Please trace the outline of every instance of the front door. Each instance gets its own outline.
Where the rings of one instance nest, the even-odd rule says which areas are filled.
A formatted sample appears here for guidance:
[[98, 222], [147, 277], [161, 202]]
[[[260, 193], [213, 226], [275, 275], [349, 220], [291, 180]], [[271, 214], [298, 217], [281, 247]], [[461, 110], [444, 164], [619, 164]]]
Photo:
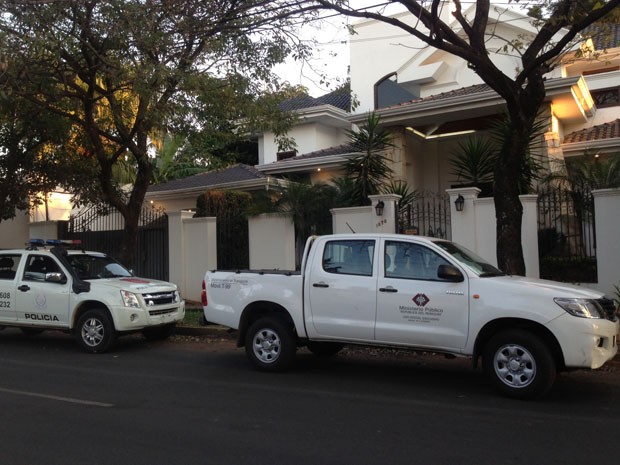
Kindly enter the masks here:
[[377, 301], [377, 316], [375, 337], [377, 342], [394, 343], [420, 347], [452, 349], [462, 349], [467, 341], [469, 318], [468, 295], [468, 280], [459, 283], [449, 282], [437, 277], [438, 266], [450, 263], [435, 251], [425, 245], [412, 242], [386, 240], [384, 244], [383, 267], [379, 274]]
[[17, 316], [18, 322], [30, 325], [52, 326], [65, 327], [69, 325], [69, 309], [70, 287], [68, 283], [45, 282], [46, 273], [58, 272], [62, 271], [54, 259], [47, 255], [39, 255], [35, 253], [27, 256], [23, 274], [17, 280], [16, 300]]
[[306, 311], [307, 329], [311, 337], [331, 337], [365, 341], [373, 341], [376, 306], [376, 293], [377, 285], [375, 269], [375, 240], [360, 239], [358, 240], [335, 240], [326, 242], [322, 255], [320, 266], [313, 266], [308, 277], [308, 304]]

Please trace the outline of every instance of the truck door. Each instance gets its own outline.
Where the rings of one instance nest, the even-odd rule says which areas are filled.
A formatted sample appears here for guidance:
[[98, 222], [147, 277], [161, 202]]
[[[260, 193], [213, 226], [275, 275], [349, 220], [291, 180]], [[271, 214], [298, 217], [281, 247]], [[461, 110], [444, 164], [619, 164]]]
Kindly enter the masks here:
[[467, 277], [463, 282], [455, 283], [440, 279], [437, 274], [439, 265], [448, 265], [448, 261], [428, 246], [412, 242], [387, 240], [383, 242], [382, 267], [379, 273], [378, 283], [377, 314], [375, 337], [378, 342], [396, 343], [422, 347], [460, 349], [464, 347], [467, 341], [469, 318]]
[[327, 241], [319, 261], [315, 261], [310, 268], [308, 279], [308, 305], [306, 309], [307, 328], [309, 332], [314, 329], [312, 336], [342, 338], [354, 340], [373, 340], [376, 306], [376, 292], [377, 286], [376, 275], [375, 240], [364, 239]]
[[18, 322], [30, 325], [56, 326], [63, 327], [68, 326], [70, 287], [69, 282], [64, 284], [45, 281], [46, 273], [64, 272], [51, 256], [33, 253], [25, 257], [26, 262], [23, 273], [17, 280], [16, 300], [17, 318]]
[[15, 300], [16, 280], [16, 272], [22, 255], [11, 253], [7, 254], [0, 254], [0, 322], [12, 322], [16, 320]]

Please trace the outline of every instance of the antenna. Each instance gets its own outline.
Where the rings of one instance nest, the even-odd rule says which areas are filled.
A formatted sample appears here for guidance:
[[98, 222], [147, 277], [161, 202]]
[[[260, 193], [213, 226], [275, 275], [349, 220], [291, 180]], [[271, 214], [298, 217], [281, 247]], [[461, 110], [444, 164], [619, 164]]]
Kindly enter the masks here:
[[350, 225], [347, 221], [346, 224], [351, 231], [351, 232], [355, 234], [356, 232]]

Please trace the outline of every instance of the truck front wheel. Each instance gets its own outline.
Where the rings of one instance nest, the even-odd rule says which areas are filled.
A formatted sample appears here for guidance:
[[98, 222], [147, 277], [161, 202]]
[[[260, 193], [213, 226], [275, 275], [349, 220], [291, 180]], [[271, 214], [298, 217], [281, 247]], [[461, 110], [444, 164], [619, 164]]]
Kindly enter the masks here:
[[296, 345], [294, 335], [291, 329], [278, 318], [270, 317], [265, 317], [258, 320], [251, 325], [246, 335], [245, 344], [245, 350], [247, 355], [253, 364], [258, 368], [265, 371], [283, 371], [290, 367], [294, 359], [296, 351]]
[[554, 359], [548, 347], [539, 337], [525, 330], [508, 330], [499, 333], [492, 337], [486, 346], [483, 355], [483, 362], [484, 370], [496, 388], [501, 392], [509, 397], [525, 399], [532, 399], [541, 397], [549, 391], [553, 384], [556, 376], [556, 368]]
[[115, 338], [115, 329], [110, 317], [106, 311], [101, 309], [87, 310], [79, 319], [76, 328], [76, 334], [82, 347], [88, 352], [93, 353], [104, 353], [110, 346]]

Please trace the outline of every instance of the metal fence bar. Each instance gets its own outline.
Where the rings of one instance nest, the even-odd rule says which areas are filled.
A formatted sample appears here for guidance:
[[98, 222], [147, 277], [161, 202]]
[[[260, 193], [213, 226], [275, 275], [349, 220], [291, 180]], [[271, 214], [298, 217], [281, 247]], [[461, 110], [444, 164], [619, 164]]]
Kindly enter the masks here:
[[447, 239], [451, 239], [451, 231], [450, 200], [448, 195], [435, 193], [428, 191], [424, 191], [410, 204], [399, 210], [399, 232], [407, 234], [416, 234]]

